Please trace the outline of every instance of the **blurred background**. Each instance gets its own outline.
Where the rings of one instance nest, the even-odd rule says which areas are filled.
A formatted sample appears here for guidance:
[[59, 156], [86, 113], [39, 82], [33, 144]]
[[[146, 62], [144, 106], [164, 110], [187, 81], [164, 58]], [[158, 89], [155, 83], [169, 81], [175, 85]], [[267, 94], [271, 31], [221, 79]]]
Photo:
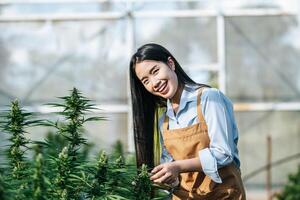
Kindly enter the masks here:
[[[280, 190], [287, 181], [288, 174], [296, 172], [299, 163], [300, 139], [300, 0], [115, 0], [0, 0], [0, 110], [4, 109], [16, 97], [26, 109], [36, 112], [43, 118], [53, 119], [52, 109], [44, 103], [56, 102], [58, 97], [67, 95], [72, 88], [76, 87], [87, 97], [93, 100], [99, 109], [96, 114], [107, 117], [107, 121], [92, 123], [86, 127], [86, 137], [94, 143], [95, 149], [105, 149], [109, 151], [116, 140], [121, 140], [127, 153], [134, 151], [128, 78], [128, 66], [130, 57], [138, 47], [146, 43], [153, 42], [161, 44], [171, 51], [185, 70], [195, 81], [217, 87], [229, 97], [234, 104], [236, 119], [240, 134], [239, 146], [242, 172], [249, 199], [265, 199]], [[48, 131], [44, 128], [34, 128], [29, 137], [41, 141]]]

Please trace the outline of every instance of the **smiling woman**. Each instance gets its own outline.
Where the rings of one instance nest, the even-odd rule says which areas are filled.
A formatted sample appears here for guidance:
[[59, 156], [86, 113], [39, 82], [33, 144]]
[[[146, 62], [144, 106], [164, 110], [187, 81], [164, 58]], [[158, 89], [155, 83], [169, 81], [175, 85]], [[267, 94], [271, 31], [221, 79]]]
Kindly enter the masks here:
[[139, 48], [130, 60], [130, 78], [132, 99], [135, 142], [138, 167], [145, 163], [152, 168], [151, 175], [151, 180], [157, 183], [164, 183], [176, 186], [173, 195], [173, 199], [205, 199], [209, 200], [218, 199], [245, 200], [245, 194], [239, 168], [240, 164], [237, 147], [238, 133], [233, 114], [232, 102], [217, 89], [193, 81], [183, 70], [177, 61], [168, 50], [157, 44], [146, 44]]
[[146, 89], [151, 93], [157, 96], [164, 97], [162, 98], [169, 99], [175, 95], [177, 87], [178, 87], [178, 81], [176, 77], [175, 70], [175, 66], [173, 61], [170, 57], [167, 64], [162, 63], [164, 62], [157, 61], [153, 61], [147, 60], [136, 64], [135, 71], [137, 76], [143, 84]]

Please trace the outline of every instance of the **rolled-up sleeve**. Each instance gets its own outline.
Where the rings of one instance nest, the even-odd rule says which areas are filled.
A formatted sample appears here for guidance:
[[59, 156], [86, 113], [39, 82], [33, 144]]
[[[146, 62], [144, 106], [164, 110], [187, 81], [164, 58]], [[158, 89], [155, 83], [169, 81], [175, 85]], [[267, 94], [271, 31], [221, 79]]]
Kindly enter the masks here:
[[215, 182], [222, 183], [221, 178], [218, 173], [218, 168], [227, 165], [233, 161], [233, 157], [231, 148], [231, 144], [233, 144], [233, 137], [231, 133], [232, 125], [230, 114], [231, 113], [227, 111], [228, 107], [232, 107], [232, 105], [225, 105], [224, 101], [223, 96], [219, 90], [215, 89], [207, 89], [203, 94], [201, 98], [202, 112], [204, 116], [208, 129], [208, 133], [210, 140], [210, 144], [208, 148], [203, 149], [199, 151], [199, 156], [203, 171], [207, 175]]

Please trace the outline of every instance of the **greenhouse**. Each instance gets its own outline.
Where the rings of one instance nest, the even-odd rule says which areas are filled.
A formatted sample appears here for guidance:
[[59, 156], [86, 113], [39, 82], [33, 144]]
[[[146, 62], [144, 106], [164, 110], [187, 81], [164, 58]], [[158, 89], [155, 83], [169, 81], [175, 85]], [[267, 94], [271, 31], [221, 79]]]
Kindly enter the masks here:
[[[294, 0], [109, 0], [1, 0], [0, 5], [0, 132], [0, 199], [82, 199], [171, 199], [170, 194], [174, 188], [170, 189], [163, 185], [151, 183], [145, 166], [141, 169], [135, 169], [135, 147], [129, 65], [131, 57], [142, 45], [149, 43], [157, 43], [167, 48], [176, 58], [184, 70], [195, 82], [206, 84], [221, 91], [232, 101], [236, 123], [239, 132], [238, 151], [240, 162], [241, 177], [249, 200], [276, 199], [300, 199], [300, 67], [300, 1]], [[40, 176], [46, 176], [42, 194], [36, 191], [39, 181], [35, 184], [24, 184], [22, 181], [10, 184], [6, 176], [20, 180], [27, 176]], [[64, 182], [57, 174], [62, 176], [63, 159], [69, 160], [69, 164], [78, 167], [70, 168], [71, 178]], [[9, 146], [18, 139], [21, 148], [17, 154], [21, 160], [16, 161]], [[104, 185], [96, 185], [93, 175], [101, 182], [117, 175], [121, 178]], [[20, 119], [21, 136], [14, 135], [13, 119]], [[46, 166], [62, 165], [53, 171], [39, 172], [42, 161]], [[5, 170], [11, 167], [8, 163], [20, 163], [24, 161], [24, 168], [14, 168], [11, 173]], [[106, 178], [99, 180], [97, 173], [108, 173]], [[25, 168], [29, 169], [30, 175], [21, 173]], [[80, 135], [69, 135], [71, 129]], [[47, 191], [48, 185], [53, 185], [52, 190]], [[89, 170], [80, 173], [81, 167]], [[16, 192], [23, 195], [13, 197]], [[151, 192], [151, 187], [158, 191]], [[76, 104], [81, 108], [77, 111]], [[54, 147], [48, 149], [47, 145]]]

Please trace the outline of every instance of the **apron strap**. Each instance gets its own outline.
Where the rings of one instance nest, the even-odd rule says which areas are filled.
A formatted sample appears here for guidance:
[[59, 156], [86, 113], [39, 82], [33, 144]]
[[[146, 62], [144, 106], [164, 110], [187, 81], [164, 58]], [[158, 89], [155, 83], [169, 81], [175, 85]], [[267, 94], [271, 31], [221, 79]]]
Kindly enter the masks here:
[[163, 124], [163, 133], [167, 130], [168, 130], [169, 119], [166, 113], [165, 112], [165, 116]]
[[201, 87], [198, 91], [197, 100], [197, 112], [199, 123], [201, 122], [205, 122], [204, 115], [203, 117], [201, 106], [201, 96], [203, 91], [205, 87]]
[[[201, 98], [202, 92], [205, 87], [202, 87], [198, 89], [197, 100], [197, 114], [199, 122], [199, 123], [201, 122], [205, 122], [204, 117], [202, 113], [201, 106]], [[163, 131], [169, 130], [168, 129], [169, 121], [169, 117], [165, 114], [165, 116], [163, 124]]]

